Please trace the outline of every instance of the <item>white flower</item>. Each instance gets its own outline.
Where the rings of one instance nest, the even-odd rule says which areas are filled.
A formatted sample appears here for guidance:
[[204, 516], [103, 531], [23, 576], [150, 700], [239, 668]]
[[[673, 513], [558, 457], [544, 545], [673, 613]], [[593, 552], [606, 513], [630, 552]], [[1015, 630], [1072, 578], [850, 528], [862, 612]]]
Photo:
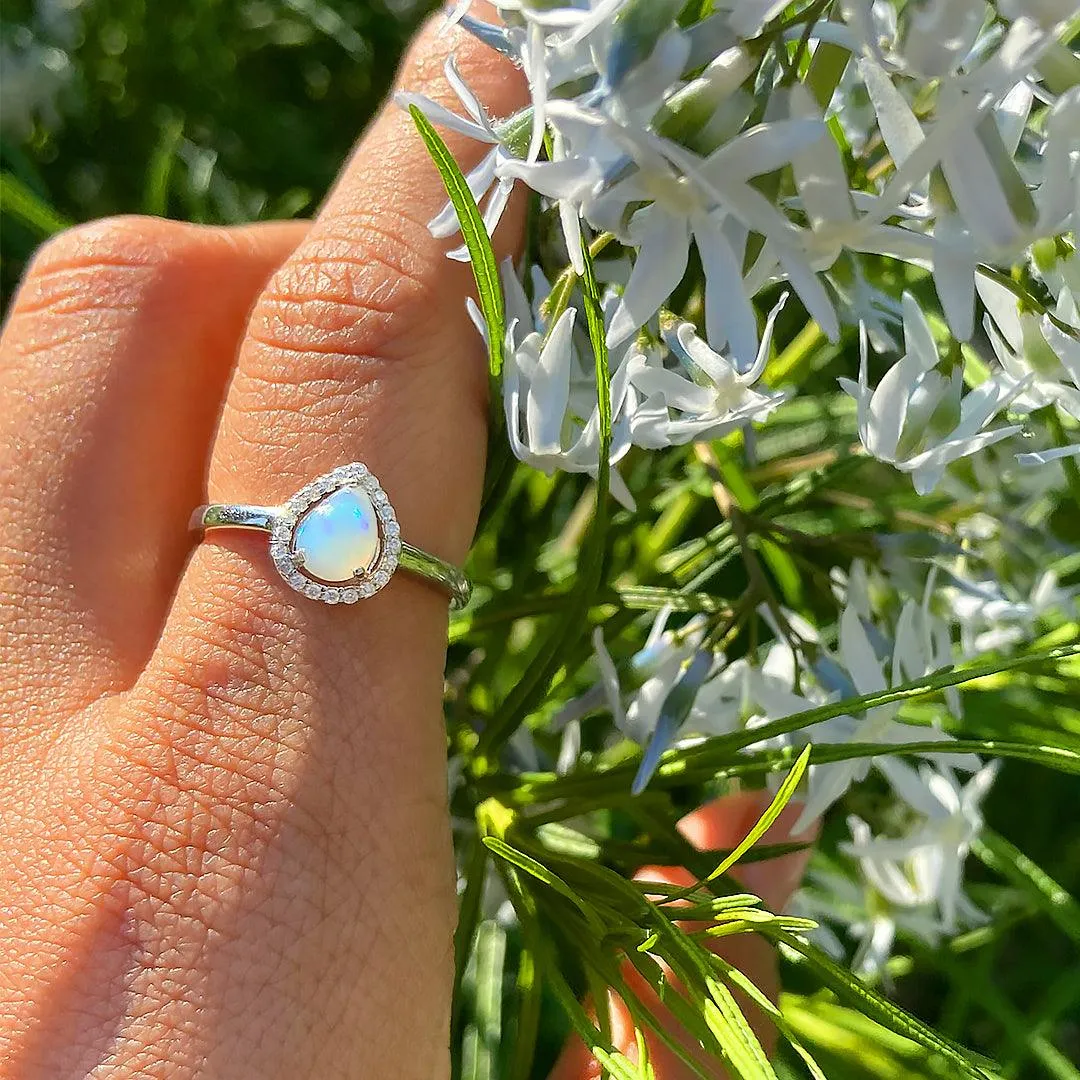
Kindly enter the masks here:
[[[752, 693], [757, 704], [764, 709], [769, 719], [783, 719], [820, 705], [832, 695], [841, 699], [883, 691], [904, 681], [905, 671], [914, 670], [921, 660], [921, 642], [918, 655], [909, 655], [910, 635], [892, 645], [860, 612], [858, 597], [851, 596], [840, 619], [839, 648], [835, 657], [822, 650], [812, 667], [821, 690], [812, 698], [784, 689], [774, 681], [756, 680]], [[941, 742], [943, 754], [948, 754], [949, 736], [936, 728], [914, 727], [898, 720], [899, 701], [869, 708], [860, 718], [844, 714], [794, 734], [795, 742], [815, 744]], [[803, 830], [846, 793], [851, 785], [866, 778], [872, 766], [885, 772], [893, 758], [880, 756], [810, 766], [806, 803], [794, 831]], [[955, 755], [951, 759], [956, 767], [972, 770], [980, 765], [974, 755]], [[891, 679], [885, 678], [884, 661], [891, 654]]]
[[[598, 475], [600, 456], [600, 419], [594, 366], [590, 355], [586, 362], [575, 338], [576, 308], [567, 308], [549, 329], [533, 329], [523, 333], [522, 323], [534, 322], [526, 298], [512, 271], [504, 268], [503, 279], [508, 298], [509, 321], [503, 375], [503, 394], [508, 436], [513, 453], [520, 460], [550, 475], [557, 470]], [[616, 364], [610, 383], [612, 434], [609, 462], [613, 467], [630, 448], [630, 421], [636, 394], [629, 385], [632, 354]], [[614, 467], [609, 471], [610, 491], [624, 506], [634, 507], [632, 496]]]
[[1003, 16], [1013, 20], [1029, 17], [1034, 19], [1047, 30], [1054, 30], [1076, 14], [1075, 0], [998, 0], [998, 6]]
[[[950, 631], [945, 621], [931, 613], [930, 606], [936, 575], [932, 570], [927, 582], [923, 603], [919, 605], [912, 600], [906, 601], [896, 624], [895, 647], [899, 673], [905, 681], [915, 681], [950, 666], [954, 660]], [[945, 689], [944, 696], [952, 718], [959, 719], [963, 716], [959, 687], [952, 686]]]
[[976, 277], [976, 286], [987, 311], [984, 326], [995, 353], [1005, 372], [1018, 382], [1026, 380], [1025, 390], [1016, 396], [1015, 407], [1021, 411], [1030, 411], [1054, 404], [1075, 419], [1080, 420], [1080, 316], [1071, 289], [1061, 288], [1055, 311], [1060, 320], [1076, 328], [1077, 337], [1072, 337], [1053, 323], [1048, 316], [1020, 310], [1019, 299], [1005, 286], [981, 274]]
[[[617, 671], [604, 643], [601, 628], [594, 630], [593, 644], [601, 676], [601, 684], [617, 730], [646, 748], [632, 787], [632, 794], [640, 793], [651, 778], [663, 753], [673, 744], [691, 715], [700, 689], [715, 668], [724, 664], [723, 656], [701, 648], [704, 632], [704, 619], [697, 617], [675, 632], [665, 629], [673, 609], [665, 607], [657, 614], [644, 647], [631, 658], [626, 680], [633, 688], [628, 705], [623, 706], [623, 691]], [[715, 725], [721, 721], [714, 715], [709, 722]]]
[[960, 629], [962, 647], [966, 655], [977, 655], [1010, 647], [1033, 636], [1038, 619], [1051, 611], [1064, 608], [1072, 594], [1059, 586], [1057, 576], [1052, 570], [1045, 570], [1033, 583], [1027, 596], [1006, 589], [1002, 583], [992, 578], [971, 579], [958, 573], [949, 573], [941, 594]]
[[604, 643], [601, 628], [594, 630], [593, 645], [600, 669], [606, 698], [617, 728], [628, 738], [644, 744], [654, 731], [663, 703], [688, 662], [696, 652], [703, 636], [703, 620], [697, 619], [678, 631], [668, 631], [666, 626], [674, 609], [664, 606], [655, 618], [644, 646], [632, 658], [629, 665], [628, 681], [633, 691], [625, 708], [619, 677]]
[[665, 367], [655, 352], [636, 351], [630, 360], [629, 380], [642, 399], [637, 403], [630, 421], [632, 441], [639, 446], [656, 449], [702, 439], [713, 439], [753, 421], [763, 421], [783, 400], [783, 394], [751, 389], [764, 370], [775, 321], [783, 301], [770, 314], [755, 363], [743, 374], [730, 361], [711, 349], [695, 332], [691, 323], [683, 322], [669, 323], [663, 335], [686, 375]]
[[[705, 316], [707, 340], [715, 350], [725, 346], [742, 368], [752, 365], [759, 348], [750, 288], [744, 283], [741, 266], [750, 229], [773, 238], [777, 245], [771, 250], [792, 279], [792, 285], [809, 306], [821, 309], [816, 278], [799, 260], [796, 228], [751, 185], [752, 178], [784, 166], [801, 147], [821, 137], [821, 120], [799, 119], [762, 124], [742, 133], [703, 158], [644, 128], [621, 125], [600, 111], [565, 102], [552, 102], [547, 115], [564, 139], [565, 156], [559, 161], [530, 163], [511, 160], [500, 163], [500, 173], [519, 178], [544, 195], [571, 205], [596, 228], [611, 230], [637, 252], [631, 276], [609, 326], [608, 343], [613, 348], [633, 335], [654, 316], [681, 281], [687, 267], [690, 242], [695, 241], [705, 271]], [[836, 320], [822, 309], [823, 326]]]
[[933, 78], [947, 75], [955, 71], [971, 51], [986, 19], [986, 6], [984, 0], [925, 0], [918, 4], [910, 4], [905, 7], [900, 25], [901, 40], [898, 47], [909, 69], [921, 75]]
[[997, 773], [998, 762], [984, 766], [963, 786], [950, 769], [936, 770], [924, 765], [918, 772], [901, 761], [891, 763], [888, 776], [896, 791], [924, 820], [902, 838], [869, 838], [869, 830], [854, 831], [854, 842], [845, 849], [892, 878], [902, 879], [901, 865], [908, 868], [914, 896], [921, 902], [931, 901], [938, 906], [944, 931], [954, 933], [961, 915], [969, 922], [973, 911], [962, 895], [963, 867], [972, 843], [983, 828], [981, 805]]
[[939, 483], [947, 465], [1019, 432], [1019, 424], [987, 431], [984, 426], [1022, 392], [1028, 383], [993, 375], [969, 393], [963, 396], [963, 371], [958, 365], [948, 377], [937, 370], [939, 358], [928, 322], [912, 296], [905, 294], [903, 301], [906, 352], [871, 391], [868, 382], [868, 353], [865, 334], [861, 335], [859, 380], [839, 378], [840, 385], [857, 402], [859, 437], [869, 454], [911, 475], [918, 494], [929, 494]]
[[[927, 133], [884, 65], [888, 62], [905, 72], [904, 63], [869, 54], [858, 59], [858, 67], [896, 171], [878, 200], [859, 199], [869, 210], [859, 229], [899, 212], [904, 223], [898, 228], [885, 228], [866, 240], [852, 234], [847, 241], [861, 250], [880, 250], [931, 268], [948, 323], [959, 340], [969, 340], [973, 329], [975, 268], [980, 261], [1010, 261], [1034, 240], [1065, 229], [1075, 203], [1080, 92], [1074, 89], [1063, 95], [1051, 111], [1037, 173], [1025, 178], [1014, 161], [1034, 96], [1024, 77], [1055, 42], [1054, 34], [1025, 19], [1017, 20], [991, 55], [961, 75], [947, 74], [969, 50], [973, 25], [982, 21], [983, 2], [941, 0], [921, 7], [907, 25], [917, 33], [906, 41], [920, 55], [919, 63], [944, 75], [937, 93], [936, 122]], [[933, 26], [949, 23], [945, 38], [935, 38]]]
[[785, 0], [722, 0], [717, 7], [731, 9], [727, 20], [734, 33], [743, 38], [752, 38], [759, 34], [767, 22], [779, 15], [786, 5]]
[[[605, 645], [600, 627], [593, 632], [593, 646], [601, 676], [602, 698], [610, 708], [617, 730], [647, 748], [632, 788], [634, 794], [642, 791], [651, 778], [664, 751], [673, 746], [685, 746], [706, 736], [734, 732], [751, 710], [751, 688], [755, 677], [776, 677], [785, 662], [776, 655], [787, 647], [774, 645], [760, 674], [744, 658], [728, 664], [724, 655], [702, 648], [705, 621], [699, 616], [676, 631], [666, 630], [672, 609], [667, 606], [658, 613], [644, 647], [632, 657], [621, 679]], [[582, 708], [596, 708], [600, 698], [592, 690], [581, 698]], [[746, 748], [752, 750], [765, 748], [761, 742]], [[576, 716], [580, 710], [576, 708], [567, 715]]]
[[[934, 946], [941, 937], [942, 928], [930, 905], [907, 902], [911, 892], [907, 887], [894, 894], [890, 878], [878, 874], [867, 864], [859, 863], [860, 881], [833, 869], [825, 869], [812, 865], [803, 886], [796, 894], [788, 909], [792, 914], [816, 919], [821, 925], [809, 935], [837, 960], [842, 960], [845, 952], [842, 942], [827, 924], [840, 925], [858, 944], [851, 961], [852, 970], [860, 977], [868, 980], [882, 978], [898, 931]], [[871, 878], [885, 884], [891, 895], [884, 894], [871, 882]]]

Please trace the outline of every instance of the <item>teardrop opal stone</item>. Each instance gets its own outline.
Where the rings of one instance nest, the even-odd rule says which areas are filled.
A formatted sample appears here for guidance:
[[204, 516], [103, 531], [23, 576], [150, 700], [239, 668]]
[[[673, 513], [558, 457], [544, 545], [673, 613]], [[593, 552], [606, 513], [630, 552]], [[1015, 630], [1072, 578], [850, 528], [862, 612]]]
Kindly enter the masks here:
[[369, 496], [362, 488], [346, 487], [325, 496], [301, 517], [293, 532], [292, 551], [302, 557], [302, 569], [305, 574], [327, 583], [343, 583], [353, 580], [357, 571], [369, 571], [379, 556], [380, 542], [377, 514]]

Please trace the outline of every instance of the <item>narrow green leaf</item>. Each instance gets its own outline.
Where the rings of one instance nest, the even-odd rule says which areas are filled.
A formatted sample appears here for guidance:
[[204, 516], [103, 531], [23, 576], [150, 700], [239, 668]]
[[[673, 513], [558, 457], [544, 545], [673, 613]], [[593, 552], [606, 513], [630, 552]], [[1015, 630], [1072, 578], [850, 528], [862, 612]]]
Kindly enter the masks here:
[[177, 153], [183, 134], [184, 123], [182, 118], [173, 115], [162, 124], [159, 138], [149, 162], [143, 198], [143, 213], [165, 217], [168, 211], [171, 176]]
[[1004, 837], [986, 828], [972, 846], [973, 853], [990, 868], [996, 871], [1020, 889], [1075, 943], [1080, 945], [1080, 904], [1060, 885], [1028, 857]]
[[531, 1075], [535, 1057], [541, 1005], [542, 987], [537, 968], [537, 956], [531, 937], [531, 927], [522, 927], [526, 937], [519, 959], [516, 988], [520, 999], [519, 1004], [512, 1059], [508, 1073], [509, 1080], [527, 1080]]
[[474, 1020], [466, 1030], [462, 1054], [462, 1080], [498, 1080], [499, 1052], [502, 1035], [502, 982], [506, 949], [506, 933], [494, 920], [486, 920], [478, 928], [474, 973]]
[[780, 1008], [765, 994], [756, 985], [747, 975], [718, 955], [713, 962], [725, 979], [740, 990], [761, 1009], [763, 1013], [771, 1018], [794, 1051], [803, 1061], [814, 1080], [827, 1080], [823, 1071], [792, 1029]]
[[777, 819], [797, 790], [807, 769], [812, 748], [807, 745], [799, 756], [788, 775], [778, 789], [771, 803], [744, 839], [717, 867], [706, 879], [710, 881], [728, 872], [755, 843], [760, 840]]
[[656, 945], [659, 940], [659, 933], [654, 931], [647, 936], [637, 947], [638, 952], [647, 953]]
[[609, 1052], [598, 1046], [592, 1049], [592, 1053], [596, 1060], [608, 1070], [613, 1080], [642, 1080], [643, 1073], [619, 1051]]
[[841, 997], [855, 1002], [863, 1013], [894, 1032], [913, 1041], [950, 1062], [956, 1069], [956, 1078], [964, 1077], [970, 1080], [988, 1080], [989, 1074], [970, 1061], [966, 1053], [925, 1024], [879, 994], [833, 960], [819, 948], [800, 936], [782, 932], [765, 930], [767, 935], [786, 945], [805, 959], [827, 986]]
[[593, 908], [588, 904], [556, 874], [532, 857], [514, 848], [498, 837], [485, 836], [482, 841], [486, 847], [500, 857], [539, 880], [571, 902], [580, 911], [592, 928], [602, 935], [605, 929]]
[[5, 214], [22, 222], [43, 236], [50, 236], [69, 227], [72, 223], [57, 212], [21, 181], [9, 172], [2, 172], [0, 176], [0, 213]]
[[[712, 977], [705, 981], [711, 1000], [706, 1002], [706, 1010], [712, 1005], [722, 1018], [729, 1038], [734, 1040], [737, 1046], [741, 1073], [748, 1080], [776, 1080], [776, 1075], [761, 1045], [727, 986]], [[720, 1018], [714, 1016], [714, 1023]]]
[[597, 391], [597, 405], [600, 423], [598, 461], [594, 514], [587, 534], [579, 552], [577, 574], [568, 605], [537, 653], [525, 677], [516, 684], [481, 737], [476, 757], [486, 760], [509, 738], [539, 701], [563, 663], [569, 643], [579, 641], [589, 626], [587, 615], [601, 589], [609, 517], [608, 498], [612, 425], [608, 355], [599, 294], [589, 245], [583, 245], [585, 272], [582, 281], [585, 312], [594, 356]]
[[921, 962], [942, 972], [956, 987], [960, 987], [980, 1009], [999, 1023], [1012, 1046], [1022, 1048], [1038, 1061], [1052, 1080], [1080, 1080], [1080, 1073], [1048, 1039], [1042, 1036], [997, 988], [993, 979], [972, 977], [971, 969], [959, 965], [948, 950], [922, 947], [921, 942], [918, 952]]
[[[881, 705], [919, 699], [950, 687], [1012, 671], [1037, 670], [1080, 657], [1080, 644], [1070, 644], [1013, 657], [947, 669], [886, 691], [875, 692], [816, 707], [755, 728], [709, 739], [699, 744], [666, 751], [650, 785], [655, 789], [722, 777], [759, 774], [789, 767], [794, 759], [792, 750], [767, 751], [737, 756], [733, 753], [753, 743], [807, 728], [840, 715], [862, 712]], [[1029, 760], [1063, 772], [1080, 773], [1080, 753], [1056, 746], [1023, 744], [992, 739], [957, 739], [946, 742], [914, 741], [908, 744], [820, 744], [813, 747], [809, 763], [816, 764], [895, 753], [906, 754], [976, 753]], [[530, 777], [526, 789], [511, 796], [511, 801], [539, 802], [578, 794], [583, 782], [574, 776], [560, 777]], [[601, 786], [595, 777], [588, 778], [587, 792], [594, 797], [605, 791], [625, 791], [637, 769], [634, 759], [606, 769]], [[912, 726], [913, 736], [920, 730]]]
[[502, 370], [505, 335], [505, 308], [498, 267], [493, 248], [477, 204], [459, 167], [446, 145], [429, 121], [415, 105], [409, 105], [409, 112], [439, 172], [448, 195], [455, 208], [464, 241], [470, 256], [480, 306], [487, 328], [490, 373], [493, 379], [499, 379]]
[[461, 1000], [461, 988], [466, 966], [470, 957], [479, 917], [488, 860], [488, 851], [484, 844], [474, 842], [465, 873], [465, 888], [459, 903], [458, 921], [454, 935], [454, 948], [455, 964], [452, 1018], [451, 1030], [457, 1030]]

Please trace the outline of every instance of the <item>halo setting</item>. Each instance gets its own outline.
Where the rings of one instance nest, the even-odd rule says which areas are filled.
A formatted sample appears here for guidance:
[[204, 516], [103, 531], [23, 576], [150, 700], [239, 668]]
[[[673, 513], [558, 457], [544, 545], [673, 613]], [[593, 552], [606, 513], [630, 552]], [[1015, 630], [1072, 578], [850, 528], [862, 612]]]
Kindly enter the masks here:
[[273, 523], [269, 551], [279, 573], [290, 586], [307, 597], [329, 603], [353, 603], [373, 595], [387, 584], [398, 564], [401, 548], [400, 530], [393, 507], [375, 476], [360, 462], [340, 467], [310, 482], [287, 502]]

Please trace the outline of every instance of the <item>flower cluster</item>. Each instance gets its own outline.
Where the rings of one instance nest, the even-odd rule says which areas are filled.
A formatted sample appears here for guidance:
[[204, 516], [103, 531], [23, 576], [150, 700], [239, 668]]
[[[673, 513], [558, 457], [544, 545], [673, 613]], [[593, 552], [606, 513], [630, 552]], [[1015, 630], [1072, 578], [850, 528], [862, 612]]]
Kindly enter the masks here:
[[[597, 684], [568, 703], [550, 724], [563, 735], [558, 771], [574, 770], [582, 720], [602, 708], [611, 717], [610, 740], [631, 739], [644, 747], [634, 791], [647, 788], [666, 752], [740, 732], [743, 752], [874, 745], [876, 753], [819, 761], [809, 768], [802, 819], [810, 824], [863, 784], [893, 795], [874, 822], [849, 814], [851, 838], [830, 866], [816, 865], [798, 906], [857, 938], [856, 968], [880, 971], [897, 931], [932, 941], [982, 917], [962, 891], [962, 872], [997, 765], [949, 746], [964, 717], [961, 691], [945, 680], [939, 708], [920, 721], [892, 691], [980, 657], [1027, 648], [1049, 614], [1066, 615], [1076, 602], [1049, 567], [1067, 551], [1047, 535], [1032, 536], [1040, 499], [1071, 481], [1080, 496], [1080, 306], [1080, 61], [1074, 49], [1076, 6], [1068, 0], [789, 3], [733, 0], [698, 6], [667, 0], [497, 1], [501, 22], [480, 22], [463, 0], [449, 18], [519, 64], [529, 81], [530, 105], [510, 118], [491, 118], [450, 61], [445, 72], [463, 111], [405, 94], [435, 125], [470, 136], [490, 148], [465, 178], [492, 232], [519, 184], [532, 194], [534, 227], [521, 265], [501, 268], [507, 320], [501, 388], [507, 439], [516, 459], [547, 474], [599, 474], [607, 446], [611, 495], [632, 512], [643, 495], [629, 479], [651, 455], [668, 453], [714, 497], [750, 575], [745, 597], [721, 618], [664, 606], [638, 649], [610, 649], [602, 626], [593, 631]], [[768, 438], [783, 438], [817, 407], [840, 419], [850, 457], [911, 486], [891, 486], [892, 523], [842, 545], [814, 606], [777, 594], [782, 542], [814, 534], [753, 519], [755, 502], [714, 469], [717, 446], [751, 466]], [[581, 280], [599, 281], [609, 386], [599, 387]], [[798, 715], [852, 699], [859, 705], [801, 727]], [[438, 237], [457, 234], [458, 217], [452, 203], [430, 223]], [[829, 379], [807, 355], [830, 357]]]

